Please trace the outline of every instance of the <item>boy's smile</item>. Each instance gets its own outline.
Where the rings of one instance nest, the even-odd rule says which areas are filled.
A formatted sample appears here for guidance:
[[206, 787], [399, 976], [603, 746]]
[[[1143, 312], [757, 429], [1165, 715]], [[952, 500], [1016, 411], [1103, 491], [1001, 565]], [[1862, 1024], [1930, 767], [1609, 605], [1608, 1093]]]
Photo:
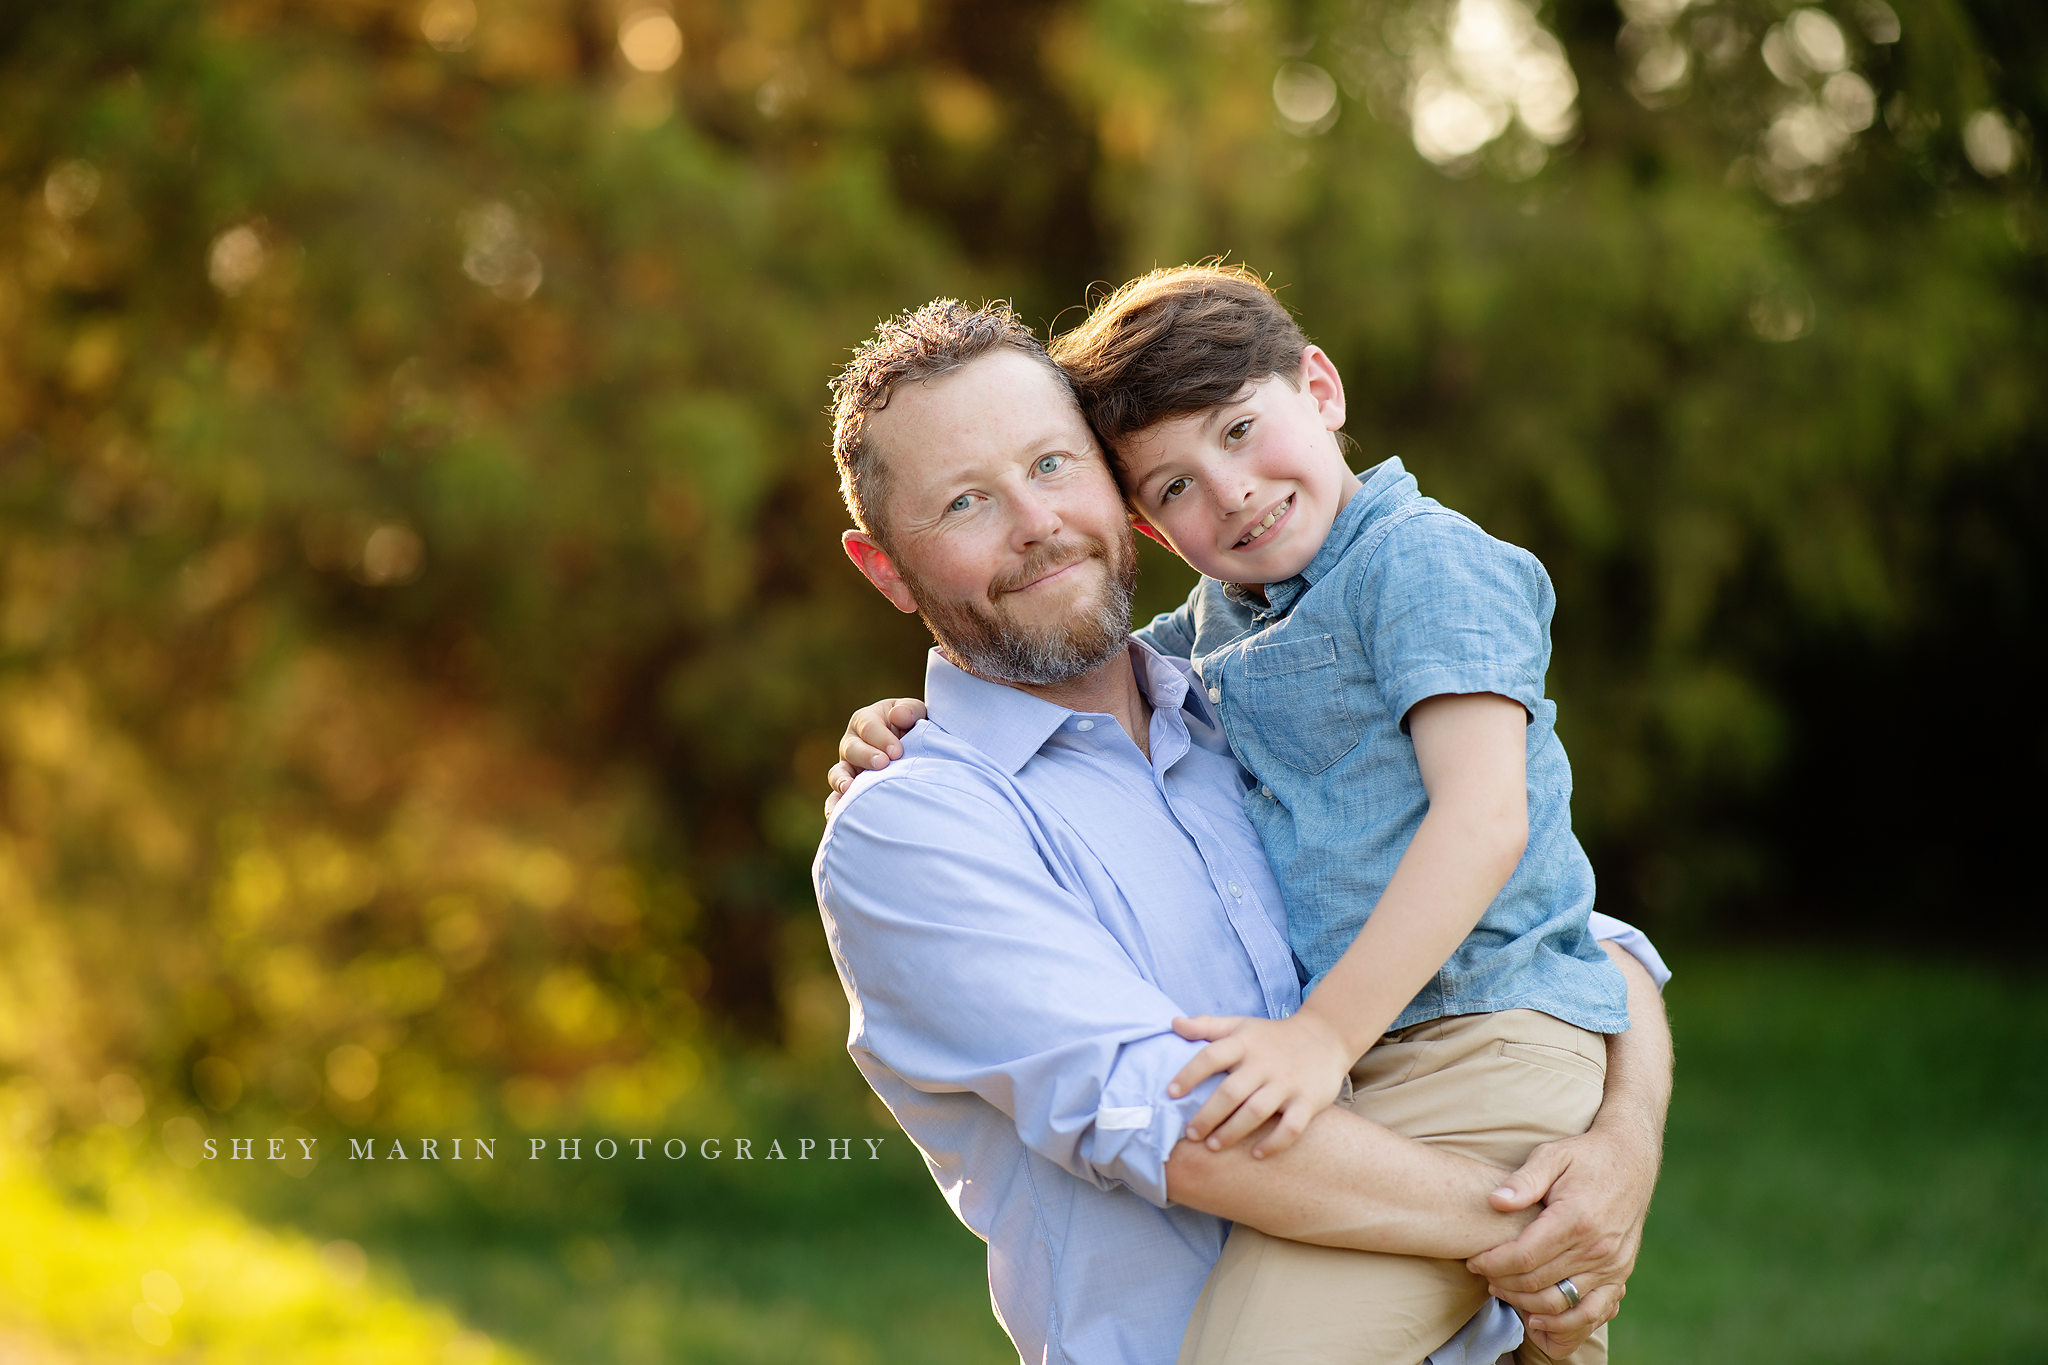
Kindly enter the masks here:
[[1298, 375], [1273, 375], [1247, 386], [1228, 403], [1154, 424], [1123, 441], [1120, 453], [1134, 521], [1205, 575], [1227, 582], [1272, 583], [1297, 575], [1319, 552], [1337, 513], [1361, 485], [1348, 470], [1334, 436], [1345, 415], [1341, 381], [1325, 353], [1313, 345], [1304, 350]]

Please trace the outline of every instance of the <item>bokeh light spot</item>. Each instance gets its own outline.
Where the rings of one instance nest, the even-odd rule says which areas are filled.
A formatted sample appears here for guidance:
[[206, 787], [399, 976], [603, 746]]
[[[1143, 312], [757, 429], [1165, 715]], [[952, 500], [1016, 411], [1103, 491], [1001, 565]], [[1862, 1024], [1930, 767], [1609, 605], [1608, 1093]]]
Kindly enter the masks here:
[[240, 293], [258, 278], [265, 264], [266, 252], [261, 236], [252, 226], [245, 224], [227, 230], [214, 239], [208, 254], [208, 276], [213, 285], [224, 294], [231, 297]]
[[131, 1321], [136, 1334], [145, 1342], [154, 1346], [161, 1346], [168, 1343], [172, 1334], [172, 1325], [169, 1317], [151, 1304], [144, 1303], [135, 1305], [131, 1314]]
[[328, 1055], [326, 1068], [329, 1087], [339, 1098], [351, 1103], [360, 1103], [368, 1098], [378, 1086], [380, 1068], [376, 1057], [364, 1047], [352, 1043], [338, 1046]]
[[1974, 169], [1987, 178], [2005, 175], [2013, 168], [2018, 156], [2018, 139], [2012, 124], [1999, 111], [1987, 109], [1974, 114], [1965, 124], [1963, 139], [1966, 154]]
[[225, 1113], [239, 1102], [244, 1088], [240, 1070], [231, 1062], [215, 1055], [201, 1058], [193, 1067], [194, 1090], [205, 1105], [216, 1113]]
[[61, 164], [51, 171], [44, 183], [43, 194], [45, 205], [53, 216], [63, 220], [76, 219], [89, 210], [97, 200], [101, 186], [101, 173], [90, 163], [83, 160], [71, 160]]
[[200, 1124], [189, 1116], [180, 1115], [167, 1120], [163, 1125], [161, 1139], [166, 1153], [175, 1164], [186, 1169], [194, 1169], [203, 1157], [203, 1145], [206, 1134]]
[[401, 524], [392, 523], [377, 526], [364, 541], [361, 559], [361, 576], [366, 583], [375, 586], [395, 586], [410, 582], [418, 576], [424, 561], [424, 546], [419, 534]]
[[319, 1258], [329, 1274], [342, 1284], [351, 1287], [359, 1285], [368, 1277], [369, 1259], [363, 1248], [351, 1240], [338, 1239], [324, 1244], [319, 1250]]
[[493, 201], [482, 204], [462, 215], [459, 226], [464, 240], [463, 273], [501, 298], [517, 301], [531, 297], [543, 279], [543, 266], [517, 213], [505, 203]]
[[422, 11], [419, 23], [422, 34], [433, 47], [446, 51], [458, 51], [465, 48], [476, 27], [478, 16], [473, 0], [430, 0]]
[[668, 70], [681, 58], [684, 48], [683, 34], [675, 21], [667, 12], [656, 9], [640, 9], [625, 15], [618, 28], [618, 46], [626, 61], [638, 71], [652, 74]]
[[141, 1277], [140, 1287], [143, 1299], [165, 1315], [175, 1315], [183, 1305], [184, 1296], [178, 1281], [169, 1273], [159, 1268], [148, 1272]]
[[109, 1073], [99, 1082], [98, 1091], [102, 1110], [108, 1121], [122, 1128], [130, 1127], [141, 1119], [146, 1109], [145, 1097], [137, 1081], [125, 1073]]
[[1293, 61], [1282, 65], [1271, 86], [1275, 107], [1291, 131], [1299, 133], [1318, 133], [1326, 130], [1334, 123], [1338, 110], [1338, 88], [1335, 79], [1324, 68], [1305, 62]]

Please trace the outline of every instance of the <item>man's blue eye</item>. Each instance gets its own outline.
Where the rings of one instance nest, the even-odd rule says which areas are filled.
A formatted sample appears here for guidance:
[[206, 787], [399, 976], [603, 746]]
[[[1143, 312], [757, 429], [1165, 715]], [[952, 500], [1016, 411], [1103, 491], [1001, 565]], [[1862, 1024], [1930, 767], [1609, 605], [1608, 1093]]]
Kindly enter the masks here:
[[970, 498], [966, 495], [962, 495], [956, 498], [950, 506], [949, 510], [957, 512], [966, 510], [970, 503]]
[[1060, 463], [1060, 457], [1049, 455], [1041, 458], [1037, 467], [1040, 474], [1048, 474], [1056, 471]]

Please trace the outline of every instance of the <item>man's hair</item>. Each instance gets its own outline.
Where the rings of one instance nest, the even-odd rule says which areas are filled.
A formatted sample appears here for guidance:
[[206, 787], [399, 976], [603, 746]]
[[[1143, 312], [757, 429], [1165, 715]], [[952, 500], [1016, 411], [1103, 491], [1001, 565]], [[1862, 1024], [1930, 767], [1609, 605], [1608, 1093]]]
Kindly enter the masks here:
[[954, 299], [940, 298], [883, 322], [831, 383], [834, 457], [840, 473], [842, 494], [854, 523], [889, 551], [888, 532], [881, 514], [889, 491], [886, 465], [869, 434], [871, 416], [885, 407], [898, 384], [924, 381], [950, 372], [1000, 348], [1012, 349], [1042, 362], [1069, 394], [1074, 390], [1065, 373], [1048, 358], [1045, 347], [1005, 301], [986, 302], [976, 309]]
[[1121, 473], [1117, 448], [1124, 439], [1163, 420], [1198, 412], [1231, 400], [1247, 386], [1276, 374], [1298, 387], [1301, 354], [1308, 343], [1292, 315], [1259, 276], [1245, 267], [1208, 262], [1153, 271], [1128, 283], [1101, 301], [1081, 324], [1057, 338], [1048, 350], [1074, 386], [1085, 416]]

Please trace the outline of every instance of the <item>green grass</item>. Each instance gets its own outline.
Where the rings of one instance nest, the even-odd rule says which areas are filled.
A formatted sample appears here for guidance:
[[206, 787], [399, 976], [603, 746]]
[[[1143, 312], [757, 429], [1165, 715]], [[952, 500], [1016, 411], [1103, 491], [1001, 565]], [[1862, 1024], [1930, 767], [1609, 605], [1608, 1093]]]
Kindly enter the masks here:
[[1979, 967], [1872, 962], [1832, 968], [1812, 959], [1727, 958], [1685, 964], [1667, 994], [1680, 1056], [1664, 1174], [1624, 1313], [1612, 1331], [1616, 1358], [1679, 1365], [1689, 1362], [2048, 1362], [2048, 999], [2038, 968], [2024, 978]]
[[[312, 1334], [291, 1358], [346, 1358], [312, 1336], [394, 1322], [390, 1360], [451, 1358], [444, 1344], [464, 1328], [468, 1353], [562, 1365], [605, 1363], [995, 1365], [1015, 1359], [988, 1311], [982, 1245], [958, 1225], [900, 1134], [875, 1162], [531, 1162], [509, 1134], [492, 1165], [327, 1161], [301, 1181], [264, 1167], [207, 1166], [190, 1176], [144, 1158], [108, 1159], [102, 1183], [154, 1179], [151, 1222], [140, 1231], [108, 1215], [119, 1202], [53, 1157], [39, 1186], [21, 1161], [0, 1196], [0, 1223], [33, 1213], [43, 1239], [76, 1247], [28, 1318], [0, 1303], [0, 1347], [23, 1331], [94, 1359], [264, 1359], [289, 1320]], [[1665, 1175], [1614, 1347], [1619, 1362], [2048, 1362], [2048, 981], [1958, 966], [1687, 956], [1668, 996], [1681, 1055]], [[182, 1314], [169, 1347], [147, 1348], [127, 1325], [144, 1260], [176, 1265], [180, 1241], [210, 1244], [220, 1265], [273, 1266], [293, 1280], [291, 1317], [261, 1316], [230, 1293], [247, 1271], [222, 1271]], [[878, 1131], [845, 1086], [800, 1105], [760, 1103], [730, 1130], [765, 1137]], [[369, 1251], [369, 1279], [321, 1278], [322, 1249], [341, 1238]]]

